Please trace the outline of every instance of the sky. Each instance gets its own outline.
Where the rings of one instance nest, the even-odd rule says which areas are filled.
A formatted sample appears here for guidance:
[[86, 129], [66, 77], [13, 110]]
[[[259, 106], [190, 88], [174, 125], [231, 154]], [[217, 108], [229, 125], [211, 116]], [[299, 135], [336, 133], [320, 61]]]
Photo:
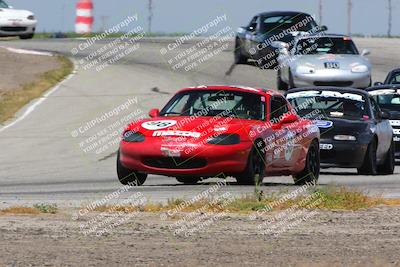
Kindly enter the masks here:
[[[289, 11], [287, 10], [301, 11], [318, 16], [318, 0], [205, 0], [153, 0], [153, 15], [152, 31], [169, 33], [178, 32], [190, 32], [206, 24], [217, 16], [227, 14], [227, 25], [233, 29], [246, 25], [255, 14], [262, 12], [278, 10]], [[45, 31], [49, 32], [56, 31], [74, 31], [74, 25], [76, 0], [4, 0], [10, 5], [19, 9], [27, 9], [34, 12], [39, 21], [38, 28], [39, 32]], [[104, 27], [108, 28], [117, 24], [129, 15], [137, 14], [139, 18], [135, 25], [147, 29], [147, 19], [148, 13], [147, 6], [148, 0], [93, 0], [95, 6], [94, 13], [95, 22], [94, 28], [97, 32]], [[352, 25], [352, 33], [361, 33], [366, 35], [387, 34], [388, 20], [387, 0], [353, 0]], [[347, 33], [347, 0], [323, 0], [322, 24], [327, 25], [330, 33]], [[400, 0], [393, 0], [393, 18], [392, 35], [400, 35]]]

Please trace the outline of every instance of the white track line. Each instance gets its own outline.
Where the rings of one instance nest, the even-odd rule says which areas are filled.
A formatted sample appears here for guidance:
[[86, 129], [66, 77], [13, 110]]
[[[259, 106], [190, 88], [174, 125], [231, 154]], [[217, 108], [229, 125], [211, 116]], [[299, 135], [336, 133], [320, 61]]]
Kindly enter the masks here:
[[55, 86], [49, 90], [42, 96], [36, 101], [29, 105], [23, 114], [15, 119], [15, 120], [6, 125], [1, 128], [0, 129], [0, 133], [9, 128], [13, 126], [24, 119], [31, 113], [41, 104], [52, 94], [58, 90], [61, 86], [62, 85], [69, 80], [74, 76], [75, 76], [76, 72], [77, 69], [75, 63], [74, 65], [74, 69], [72, 73], [68, 75], [65, 79]]
[[53, 53], [45, 52], [36, 51], [32, 50], [20, 49], [8, 47], [2, 46], [0, 46], [0, 47], [5, 49], [11, 52], [21, 54], [35, 55], [46, 56], [53, 56]]

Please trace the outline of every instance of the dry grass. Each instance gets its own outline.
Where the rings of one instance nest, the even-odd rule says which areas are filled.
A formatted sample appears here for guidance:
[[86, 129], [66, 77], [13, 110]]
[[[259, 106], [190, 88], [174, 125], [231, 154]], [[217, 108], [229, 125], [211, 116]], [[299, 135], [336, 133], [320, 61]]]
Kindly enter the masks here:
[[[167, 204], [153, 204], [149, 203], [139, 207], [126, 205], [124, 206], [118, 206], [106, 205], [97, 207], [94, 211], [103, 212], [154, 212], [164, 212], [172, 210], [179, 210], [179, 212], [191, 212], [200, 210], [204, 212], [215, 212], [248, 213], [260, 210], [274, 211], [283, 210], [291, 208], [298, 209], [342, 210], [349, 210], [353, 211], [371, 208], [382, 205], [387, 206], [400, 206], [400, 199], [386, 199], [377, 196], [373, 197], [365, 195], [364, 193], [356, 190], [352, 190], [342, 187], [338, 188], [333, 186], [313, 190], [306, 195], [300, 195], [294, 198], [282, 200], [282, 194], [274, 194], [270, 196], [265, 196], [260, 200], [255, 196], [252, 195], [236, 198], [227, 205], [221, 205], [222, 202], [215, 202], [209, 199], [203, 199], [189, 204], [182, 199], [177, 199], [169, 200]], [[315, 196], [310, 199], [310, 195]]]
[[52, 204], [39, 203], [41, 204], [36, 204], [32, 207], [18, 206], [9, 207], [9, 208], [0, 209], [0, 215], [15, 214], [13, 215], [21, 214], [32, 215], [36, 215], [45, 213], [49, 214], [53, 214], [57, 213], [58, 209], [56, 205]]
[[8, 91], [1, 95], [0, 100], [0, 123], [12, 118], [17, 111], [32, 100], [39, 97], [46, 91], [57, 84], [73, 71], [73, 64], [70, 60], [65, 57], [61, 56], [57, 56], [58, 62], [59, 60], [61, 66], [58, 68], [47, 72], [43, 74], [35, 81], [31, 83], [25, 85], [20, 89]]
[[14, 206], [16, 207], [12, 207], [3, 209], [0, 210], [0, 215], [13, 214], [30, 214], [35, 215], [40, 214], [40, 211], [38, 209], [31, 207], [24, 207]]
[[[255, 196], [246, 196], [234, 199], [227, 204], [223, 200], [217, 201], [210, 199], [203, 199], [190, 203], [182, 199], [174, 199], [170, 200], [165, 204], [160, 204], [148, 203], [142, 206], [124, 205], [104, 205], [96, 207], [93, 211], [98, 212], [109, 212], [107, 213], [120, 212], [128, 213], [137, 212], [162, 212], [173, 211], [174, 216], [178, 216], [177, 212], [192, 212], [196, 211], [207, 212], [222, 212], [247, 214], [259, 210], [268, 211], [276, 211], [290, 209], [309, 209], [332, 210], [349, 210], [353, 211], [381, 206], [400, 206], [400, 199], [386, 199], [376, 196], [374, 197], [368, 196], [361, 192], [356, 190], [352, 190], [342, 187], [339, 188], [331, 186], [311, 191], [306, 195], [301, 195], [291, 199], [286, 199], [282, 201], [283, 194], [273, 194], [269, 196], [265, 196], [260, 200]], [[32, 207], [22, 207], [18, 206], [2, 209], [0, 209], [0, 215], [9, 214], [30, 214], [34, 215], [46, 213], [51, 214], [57, 213], [58, 209], [56, 205], [48, 204], [37, 204]], [[315, 197], [310, 199], [310, 195]]]
[[400, 199], [385, 199], [382, 201], [382, 205], [389, 206], [400, 206]]

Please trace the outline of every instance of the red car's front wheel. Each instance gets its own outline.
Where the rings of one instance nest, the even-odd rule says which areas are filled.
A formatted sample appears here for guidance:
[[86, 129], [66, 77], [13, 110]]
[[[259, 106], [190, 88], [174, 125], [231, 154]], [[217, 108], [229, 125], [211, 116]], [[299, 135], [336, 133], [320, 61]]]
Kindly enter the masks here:
[[237, 183], [241, 185], [259, 185], [262, 183], [265, 173], [265, 165], [263, 147], [259, 146], [255, 144], [252, 149], [249, 155], [247, 164], [245, 170], [240, 174], [236, 176]]
[[198, 183], [201, 179], [202, 178], [194, 177], [176, 177], [176, 179], [177, 181], [186, 185], [194, 185]]
[[302, 172], [299, 173], [292, 176], [296, 185], [303, 185], [307, 183], [314, 183], [316, 184], [318, 180], [320, 171], [320, 153], [319, 144], [318, 142], [314, 140], [311, 144], [309, 148], [307, 153], [305, 166]]
[[117, 172], [120, 183], [124, 185], [140, 186], [144, 184], [147, 178], [147, 174], [141, 173], [139, 173], [133, 170], [131, 170], [123, 166], [120, 160], [120, 154], [118, 151], [117, 162]]

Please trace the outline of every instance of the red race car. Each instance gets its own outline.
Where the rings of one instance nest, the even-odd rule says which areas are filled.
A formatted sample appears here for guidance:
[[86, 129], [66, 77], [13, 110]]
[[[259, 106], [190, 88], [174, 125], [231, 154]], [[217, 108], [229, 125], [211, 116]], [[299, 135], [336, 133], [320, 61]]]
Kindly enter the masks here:
[[150, 118], [132, 123], [124, 130], [117, 159], [117, 171], [120, 183], [142, 185], [150, 173], [175, 177], [180, 182], [187, 184], [194, 184], [203, 179], [211, 177], [223, 177], [234, 176], [239, 184], [246, 185], [260, 184], [266, 175], [293, 175], [295, 184], [317, 181], [320, 167], [319, 152], [319, 129], [309, 120], [299, 118], [284, 97], [275, 91], [235, 86], [201, 86], [180, 90], [166, 105], [161, 111], [154, 109], [149, 112]]

